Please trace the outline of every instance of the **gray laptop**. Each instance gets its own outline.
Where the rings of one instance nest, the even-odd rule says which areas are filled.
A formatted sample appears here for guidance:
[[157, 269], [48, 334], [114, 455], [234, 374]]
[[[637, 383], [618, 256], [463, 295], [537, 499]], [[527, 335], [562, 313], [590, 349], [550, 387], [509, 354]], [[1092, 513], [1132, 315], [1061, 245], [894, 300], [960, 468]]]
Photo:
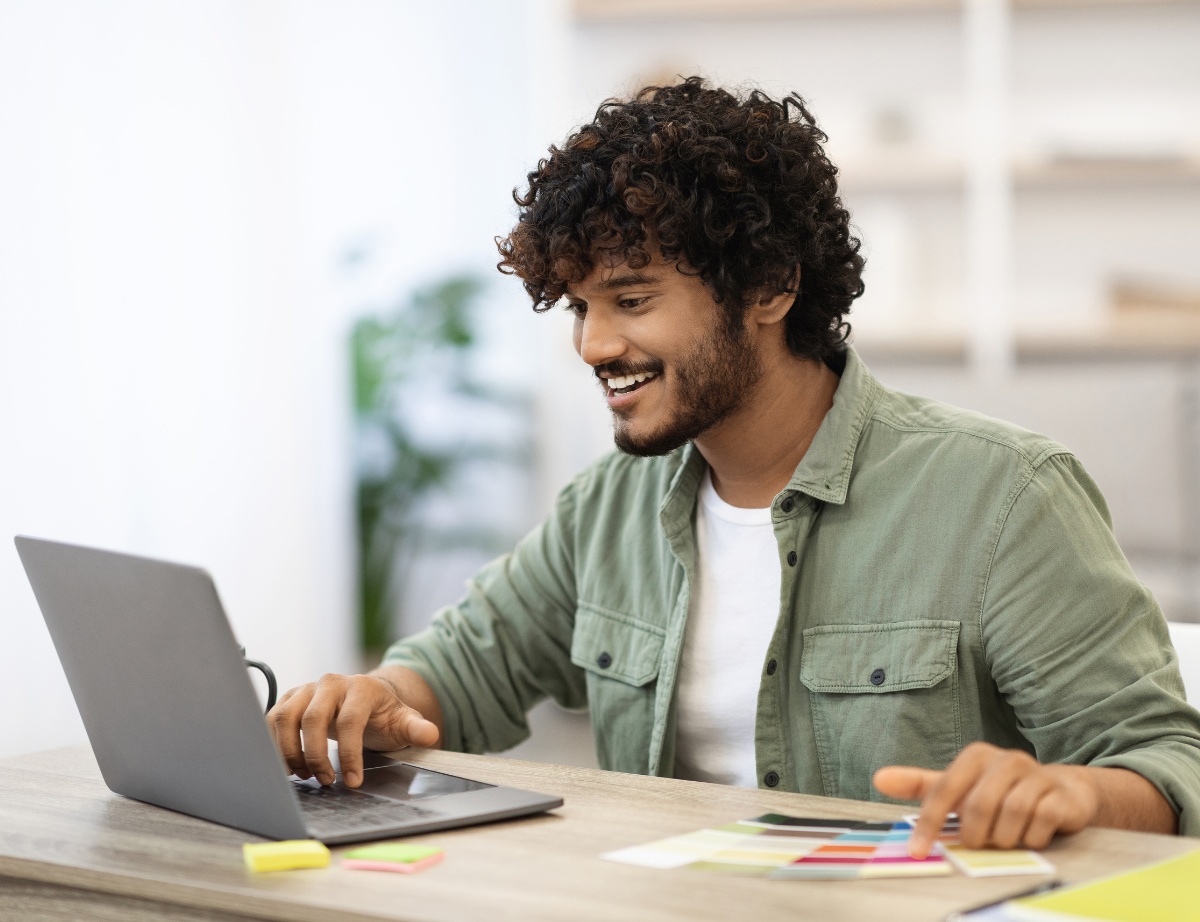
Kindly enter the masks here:
[[314, 838], [333, 844], [427, 832], [532, 814], [563, 805], [560, 798], [492, 785], [434, 771], [367, 752], [363, 786], [351, 790], [338, 779], [330, 787], [289, 777], [269, 734], [258, 699], [209, 574], [198, 568], [18, 535], [15, 543], [59, 656], [105, 782], [116, 793], [274, 839]]

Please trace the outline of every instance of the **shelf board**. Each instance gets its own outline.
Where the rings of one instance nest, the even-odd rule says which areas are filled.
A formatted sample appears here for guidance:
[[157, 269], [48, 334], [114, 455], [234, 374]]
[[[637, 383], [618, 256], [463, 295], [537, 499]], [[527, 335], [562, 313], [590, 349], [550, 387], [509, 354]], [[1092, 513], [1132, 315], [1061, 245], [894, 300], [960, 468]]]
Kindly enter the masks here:
[[1013, 167], [1014, 182], [1017, 188], [1046, 188], [1058, 186], [1117, 185], [1123, 184], [1200, 182], [1200, 159], [1186, 157], [1165, 157], [1160, 159], [1152, 158], [1106, 158], [1066, 160], [1035, 163], [1017, 162]]
[[[1160, 159], [1105, 159], [1062, 161], [1015, 161], [1010, 169], [1015, 191], [1041, 191], [1059, 189], [1157, 184], [1200, 184], [1200, 158], [1164, 158]], [[840, 161], [839, 184], [847, 194], [923, 192], [961, 192], [966, 181], [966, 171], [962, 163], [905, 155], [858, 160], [849, 159]]]
[[[576, 21], [597, 23], [667, 19], [672, 20], [741, 19], [841, 14], [928, 12], [933, 11], [958, 12], [963, 6], [962, 0], [573, 0], [572, 9]], [[1197, 0], [1011, 0], [1014, 9], [1084, 9], [1100, 7], [1168, 6], [1193, 3]]]
[[[1153, 360], [1188, 361], [1200, 359], [1200, 318], [1185, 317], [1149, 325], [1117, 319], [1110, 326], [1076, 333], [1027, 331], [1016, 334], [1015, 356], [1018, 365], [1061, 364], [1112, 361], [1142, 361]], [[968, 361], [967, 337], [934, 330], [913, 336], [866, 336], [852, 341], [868, 363], [937, 366], [963, 365]]]
[[615, 22], [657, 19], [702, 19], [761, 18], [847, 13], [874, 13], [922, 11], [956, 11], [960, 6], [960, 0], [574, 0], [572, 6], [575, 20], [590, 22]]

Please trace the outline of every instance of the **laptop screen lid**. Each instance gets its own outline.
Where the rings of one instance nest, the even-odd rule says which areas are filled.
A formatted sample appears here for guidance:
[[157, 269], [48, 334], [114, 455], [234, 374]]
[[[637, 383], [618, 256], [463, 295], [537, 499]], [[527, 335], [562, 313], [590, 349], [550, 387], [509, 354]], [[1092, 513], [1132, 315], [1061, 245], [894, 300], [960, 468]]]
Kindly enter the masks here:
[[106, 785], [119, 794], [273, 838], [306, 838], [307, 833], [281, 758], [271, 740], [250, 679], [209, 573], [198, 568], [18, 535], [15, 542], [73, 694]]

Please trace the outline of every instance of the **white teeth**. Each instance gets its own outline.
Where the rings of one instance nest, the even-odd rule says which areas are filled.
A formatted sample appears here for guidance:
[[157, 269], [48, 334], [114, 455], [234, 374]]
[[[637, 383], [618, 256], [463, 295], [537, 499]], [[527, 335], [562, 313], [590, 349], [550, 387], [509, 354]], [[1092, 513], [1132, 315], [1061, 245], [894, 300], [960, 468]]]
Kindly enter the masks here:
[[620, 390], [631, 386], [637, 383], [641, 383], [654, 377], [655, 373], [640, 373], [633, 375], [618, 376], [610, 377], [606, 382], [607, 387], [612, 390]]

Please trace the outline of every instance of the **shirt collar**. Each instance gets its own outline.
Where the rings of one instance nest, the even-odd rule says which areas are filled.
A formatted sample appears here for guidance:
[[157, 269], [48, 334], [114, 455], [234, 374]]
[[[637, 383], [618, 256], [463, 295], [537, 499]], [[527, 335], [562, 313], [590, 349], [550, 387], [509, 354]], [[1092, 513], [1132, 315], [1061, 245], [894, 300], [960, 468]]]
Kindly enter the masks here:
[[[851, 346], [844, 350], [845, 363], [831, 408], [824, 418], [809, 448], [784, 490], [802, 492], [822, 501], [842, 505], [846, 499], [856, 451], [864, 428], [882, 393], [882, 387]], [[680, 465], [660, 509], [660, 520], [669, 535], [688, 525], [705, 467], [704, 459], [692, 442], [682, 448]]]
[[820, 500], [840, 505], [845, 502], [853, 467], [854, 458], [863, 430], [882, 394], [882, 387], [851, 347], [845, 347], [845, 366], [831, 408], [824, 418], [809, 448], [785, 489], [800, 491]]

